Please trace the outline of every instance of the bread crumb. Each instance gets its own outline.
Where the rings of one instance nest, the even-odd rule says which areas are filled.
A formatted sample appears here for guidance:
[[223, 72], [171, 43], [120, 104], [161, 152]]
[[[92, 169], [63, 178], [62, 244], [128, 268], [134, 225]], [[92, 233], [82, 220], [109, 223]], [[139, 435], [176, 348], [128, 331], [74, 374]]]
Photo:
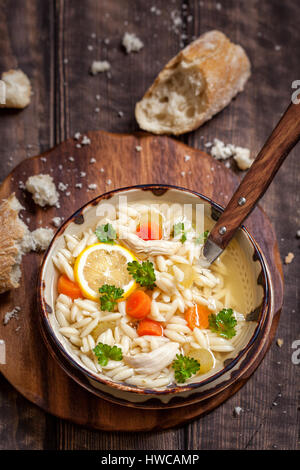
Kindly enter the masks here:
[[7, 325], [12, 318], [18, 319], [18, 313], [20, 312], [21, 308], [22, 307], [16, 306], [12, 311], [6, 312], [5, 316], [4, 314], [3, 323], [5, 325]]
[[300, 238], [300, 230], [297, 230], [296, 235], [297, 238]]
[[74, 135], [74, 139], [77, 140], [79, 140], [81, 136], [81, 133], [80, 132], [76, 132]]
[[275, 45], [274, 49], [276, 50], [274, 51], [280, 51], [281, 50], [281, 46], [279, 45]]
[[88, 189], [93, 190], [95, 190], [97, 188], [97, 184], [93, 183], [88, 185]]
[[181, 177], [182, 175], [184, 177], [186, 173], [184, 172], [186, 171], [182, 171], [181, 173]]
[[123, 111], [119, 110], [121, 111], [118, 111], [118, 115], [119, 117], [123, 117], [124, 115]]
[[86, 172], [82, 171], [80, 173], [80, 177], [84, 178], [85, 176], [86, 178]]
[[90, 145], [91, 143], [91, 142], [90, 138], [85, 135], [84, 135], [81, 142], [82, 145]]
[[250, 150], [246, 148], [238, 147], [234, 147], [235, 154], [234, 154], [233, 158], [236, 162], [239, 169], [242, 170], [246, 170], [250, 168], [254, 161], [250, 156]]
[[276, 342], [279, 347], [281, 348], [283, 346], [284, 342], [284, 340], [280, 338], [278, 338]]
[[185, 155], [184, 158], [185, 162], [189, 161], [191, 158], [191, 156], [187, 155]]
[[[203, 145], [206, 145], [204, 146], [208, 148], [212, 147], [213, 143], [212, 145], [212, 142], [208, 142]], [[219, 139], [214, 139], [217, 140]], [[221, 142], [220, 140], [219, 142]]]
[[122, 44], [124, 47], [127, 53], [128, 54], [132, 52], [137, 52], [141, 50], [144, 46], [143, 42], [133, 33], [131, 33], [125, 32], [125, 33], [122, 40]]
[[103, 173], [105, 171], [103, 167], [101, 169], [100, 167], [100, 172]]
[[142, 151], [142, 147], [138, 145], [135, 147], [135, 149], [137, 152], [141, 152]]
[[58, 216], [53, 218], [52, 217], [52, 222], [55, 227], [59, 227], [61, 225], [62, 221], [63, 218]]
[[182, 20], [178, 11], [174, 10], [172, 11], [171, 12], [171, 18], [172, 24], [171, 28], [174, 33], [178, 34], [180, 31], [180, 27], [182, 24]]
[[96, 107], [94, 111], [97, 113], [99, 113], [100, 109], [99, 107]]
[[150, 12], [157, 15], [158, 16], [162, 15], [161, 14], [161, 10], [156, 7], [157, 6], [153, 6], [150, 8]]
[[238, 165], [239, 169], [244, 170], [248, 169], [252, 165], [253, 161], [250, 157], [250, 150], [246, 148], [241, 147], [230, 144], [225, 145], [220, 139], [215, 138], [211, 150], [211, 155], [218, 160], [224, 160], [229, 158], [233, 156], [234, 159]]
[[69, 158], [69, 161], [74, 162], [75, 160], [73, 156], [69, 156], [68, 160]]
[[41, 226], [41, 228], [34, 230], [31, 234], [33, 241], [33, 251], [43, 251], [47, 249], [52, 239], [54, 234], [52, 229], [50, 228], [42, 228]]
[[236, 406], [234, 409], [233, 413], [235, 417], [241, 416], [239, 415], [243, 412], [243, 408], [239, 406]]
[[[213, 157], [218, 160], [224, 160], [231, 157], [233, 154], [233, 145], [230, 144], [226, 145], [220, 140], [216, 138], [215, 138], [213, 142], [213, 145], [210, 152]], [[207, 146], [207, 144], [204, 145]]]
[[58, 185], [58, 189], [63, 192], [67, 190], [68, 186], [69, 185], [62, 182], [59, 182]]
[[38, 175], [30, 176], [27, 180], [25, 184], [26, 190], [32, 193], [34, 202], [42, 207], [47, 205], [52, 206], [58, 204], [59, 194], [56, 189], [53, 179], [49, 174], [40, 174]]
[[292, 262], [294, 258], [294, 254], [291, 252], [289, 252], [287, 256], [285, 258], [285, 264], [290, 264]]
[[82, 188], [82, 183], [76, 183], [75, 186], [75, 188], [80, 189]]
[[93, 61], [93, 62], [90, 69], [92, 75], [96, 75], [96, 74], [105, 72], [109, 70], [110, 70], [111, 66], [109, 62], [105, 60], [103, 61]]
[[91, 158], [90, 161], [91, 165], [92, 164], [96, 162], [96, 159], [95, 158]]
[[112, 182], [111, 178], [110, 180], [109, 178], [106, 182], [109, 186]]

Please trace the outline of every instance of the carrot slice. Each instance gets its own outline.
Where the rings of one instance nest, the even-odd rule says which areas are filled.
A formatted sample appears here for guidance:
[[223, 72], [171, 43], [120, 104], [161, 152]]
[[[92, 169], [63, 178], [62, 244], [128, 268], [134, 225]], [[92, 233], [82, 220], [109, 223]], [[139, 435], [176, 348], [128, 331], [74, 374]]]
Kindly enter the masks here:
[[192, 307], [188, 308], [185, 313], [185, 318], [187, 322], [189, 327], [193, 330], [196, 327], [201, 328], [199, 329], [204, 329], [208, 328], [209, 324], [209, 320], [208, 319], [211, 312], [206, 306], [197, 304]]
[[137, 290], [130, 295], [127, 300], [126, 305], [126, 310], [127, 314], [133, 317], [138, 319], [146, 317], [150, 313], [151, 305], [151, 299], [145, 292], [141, 290]]
[[72, 281], [65, 275], [61, 275], [59, 278], [58, 283], [58, 292], [67, 296], [73, 299], [79, 298], [83, 297], [82, 293], [78, 285]]
[[146, 241], [151, 240], [160, 240], [162, 237], [162, 229], [160, 225], [150, 221], [149, 222], [137, 225], [136, 234], [142, 239]]
[[148, 335], [159, 336], [163, 336], [163, 328], [159, 322], [146, 318], [139, 322], [138, 329], [137, 327], [137, 332], [139, 336]]

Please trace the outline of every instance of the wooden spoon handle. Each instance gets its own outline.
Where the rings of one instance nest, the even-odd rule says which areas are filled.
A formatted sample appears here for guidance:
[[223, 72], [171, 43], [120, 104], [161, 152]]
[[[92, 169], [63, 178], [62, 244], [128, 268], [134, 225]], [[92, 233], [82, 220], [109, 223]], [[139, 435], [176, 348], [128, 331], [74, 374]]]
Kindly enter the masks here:
[[[232, 238], [238, 228], [253, 209], [265, 192], [290, 151], [298, 141], [300, 137], [300, 105], [291, 103], [256, 158], [242, 182], [232, 197], [229, 203], [210, 233], [209, 239], [219, 246], [220, 248], [224, 249]], [[282, 188], [283, 193], [288, 192], [288, 188]]]

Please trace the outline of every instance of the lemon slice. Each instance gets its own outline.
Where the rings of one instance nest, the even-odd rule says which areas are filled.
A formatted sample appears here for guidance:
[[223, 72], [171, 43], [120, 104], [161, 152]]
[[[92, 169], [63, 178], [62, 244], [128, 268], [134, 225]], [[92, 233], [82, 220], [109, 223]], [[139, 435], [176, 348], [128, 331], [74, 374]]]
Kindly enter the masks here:
[[113, 285], [124, 290], [123, 299], [127, 297], [135, 288], [136, 284], [128, 272], [127, 267], [127, 263], [136, 260], [135, 256], [127, 249], [117, 244], [97, 243], [83, 250], [77, 258], [74, 267], [74, 276], [84, 295], [88, 298], [94, 300], [100, 300], [99, 288], [105, 284]]
[[198, 374], [204, 374], [208, 372], [213, 368], [215, 367], [215, 359], [213, 354], [210, 350], [202, 348], [198, 349], [195, 349], [189, 352], [189, 356], [197, 360], [200, 364], [200, 368], [198, 372]]

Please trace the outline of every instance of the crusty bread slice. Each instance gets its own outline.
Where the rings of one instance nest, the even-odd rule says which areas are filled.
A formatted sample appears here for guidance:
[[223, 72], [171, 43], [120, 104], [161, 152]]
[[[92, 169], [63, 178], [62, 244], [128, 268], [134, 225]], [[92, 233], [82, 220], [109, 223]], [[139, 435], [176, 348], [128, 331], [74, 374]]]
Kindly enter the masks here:
[[168, 62], [147, 91], [141, 101], [136, 104], [135, 112], [136, 120], [141, 128], [156, 134], [173, 134], [178, 135], [196, 129], [225, 107], [238, 92], [242, 91], [246, 82], [250, 75], [250, 62], [244, 50], [241, 46], [233, 44], [222, 32], [214, 30], [204, 34], [194, 41]]
[[23, 240], [29, 232], [28, 228], [19, 217], [19, 211], [23, 208], [13, 193], [8, 199], [4, 200], [0, 206], [0, 293], [19, 286], [19, 280], [21, 275], [20, 264], [24, 250], [22, 246]]
[[19, 282], [21, 275], [20, 265], [22, 260], [22, 256], [30, 251], [42, 251], [47, 248], [53, 236], [53, 230], [49, 228], [39, 228], [31, 232], [19, 216], [20, 210], [24, 209], [13, 192], [6, 200], [3, 200], [0, 206], [0, 294], [14, 288], [19, 287]]

